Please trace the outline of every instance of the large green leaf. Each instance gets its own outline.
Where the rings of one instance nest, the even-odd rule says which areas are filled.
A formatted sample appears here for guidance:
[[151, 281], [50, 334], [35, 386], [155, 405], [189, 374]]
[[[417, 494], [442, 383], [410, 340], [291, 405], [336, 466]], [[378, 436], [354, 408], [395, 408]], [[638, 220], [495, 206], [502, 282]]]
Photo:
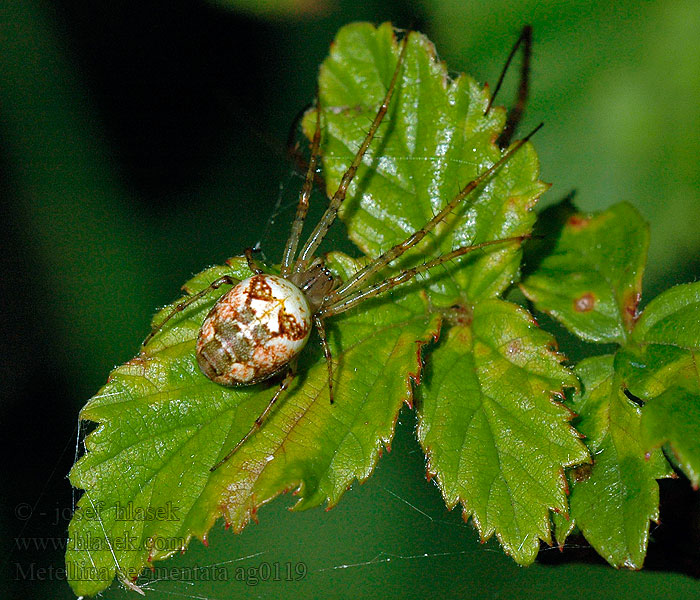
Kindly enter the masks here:
[[538, 309], [550, 314], [583, 339], [595, 342], [609, 342], [624, 343], [635, 322], [637, 306], [641, 295], [641, 284], [649, 240], [648, 227], [634, 207], [622, 202], [599, 214], [577, 214], [570, 217], [552, 254], [545, 258], [538, 270], [524, 281], [521, 288]]
[[495, 532], [507, 552], [522, 564], [532, 563], [539, 549], [539, 539], [551, 542], [549, 510], [567, 514], [566, 483], [563, 468], [590, 460], [588, 452], [570, 427], [571, 412], [553, 398], [563, 398], [563, 388], [577, 386], [576, 378], [560, 364], [562, 357], [550, 349], [553, 339], [536, 325], [528, 313], [515, 305], [498, 300], [490, 300], [479, 304], [464, 324], [452, 327], [431, 356], [430, 377], [421, 388], [422, 405], [419, 412], [418, 436], [428, 458], [428, 473], [435, 476], [448, 506], [463, 503], [465, 519], [472, 516], [482, 538], [487, 539]]
[[[656, 479], [669, 476], [671, 472], [667, 462], [659, 451], [647, 453], [641, 441], [641, 409], [624, 395], [622, 383], [614, 368], [614, 356], [608, 355], [583, 360], [577, 367], [576, 371], [582, 383], [582, 391], [575, 396], [573, 406], [579, 417], [574, 424], [585, 437], [594, 460], [593, 468], [584, 476], [571, 478], [571, 522], [567, 527], [568, 531], [575, 524], [598, 552], [613, 566], [638, 569], [642, 567], [649, 538], [649, 520], [659, 520], [659, 494]], [[566, 532], [556, 532], [560, 544], [566, 536]]]
[[[71, 471], [71, 483], [85, 491], [69, 529], [70, 539], [67, 563], [73, 587], [77, 594], [93, 594], [105, 588], [116, 575], [125, 583], [135, 579], [146, 564], [185, 548], [192, 535], [204, 538], [214, 521], [222, 515], [234, 530], [241, 530], [261, 505], [283, 492], [296, 489], [298, 508], [335, 504], [354, 480], [368, 478], [382, 448], [390, 442], [401, 403], [412, 401], [410, 379], [420, 377], [420, 347], [438, 333], [439, 315], [430, 316], [418, 294], [404, 294], [390, 301], [373, 302], [334, 321], [329, 333], [335, 361], [335, 405], [329, 405], [326, 368], [317, 340], [312, 339], [300, 365], [300, 374], [259, 433], [248, 441], [225, 465], [212, 474], [209, 469], [243, 437], [277, 388], [276, 382], [232, 389], [215, 385], [200, 372], [195, 360], [194, 341], [206, 311], [224, 290], [220, 288], [178, 315], [136, 358], [115, 370], [104, 388], [85, 406], [80, 417], [100, 424], [86, 440], [87, 452]], [[217, 267], [207, 270], [186, 285], [194, 293], [225, 272], [239, 278], [248, 274], [239, 258], [229, 268]], [[359, 267], [354, 260], [338, 255], [330, 263], [342, 277]], [[138, 517], [159, 511], [164, 515], [142, 520]]]
[[[505, 115], [502, 108], [495, 108], [485, 117], [489, 93], [466, 74], [451, 80], [445, 64], [437, 61], [435, 47], [425, 36], [411, 32], [406, 56], [389, 110], [355, 178], [340, 213], [347, 226], [349, 236], [368, 256], [376, 256], [421, 228], [467, 184], [494, 163], [503, 153], [494, 143], [504, 126]], [[319, 86], [324, 138], [323, 166], [329, 196], [335, 192], [341, 177], [361, 143], [392, 78], [400, 48], [389, 23], [376, 28], [363, 22], [342, 28], [320, 71]], [[461, 246], [529, 233], [535, 220], [532, 209], [547, 186], [538, 180], [539, 164], [533, 148], [527, 143], [488, 182], [479, 188], [401, 263], [416, 263]], [[471, 301], [498, 295], [516, 279], [522, 252], [512, 244], [465, 256], [435, 273], [428, 284], [433, 302], [448, 305], [461, 296]], [[303, 124], [310, 138], [316, 121], [310, 113]]]

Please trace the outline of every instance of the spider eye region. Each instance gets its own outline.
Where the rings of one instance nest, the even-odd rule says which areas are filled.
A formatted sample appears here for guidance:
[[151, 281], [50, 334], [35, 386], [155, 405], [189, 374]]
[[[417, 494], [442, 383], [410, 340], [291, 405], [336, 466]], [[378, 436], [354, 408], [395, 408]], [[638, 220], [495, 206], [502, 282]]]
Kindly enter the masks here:
[[266, 274], [259, 274], [240, 282], [219, 299], [208, 314], [199, 332], [196, 345], [196, 356], [200, 368], [207, 377], [216, 383], [226, 386], [248, 385], [265, 380], [281, 370], [302, 350], [310, 335], [312, 313], [304, 293], [295, 285], [282, 277]]

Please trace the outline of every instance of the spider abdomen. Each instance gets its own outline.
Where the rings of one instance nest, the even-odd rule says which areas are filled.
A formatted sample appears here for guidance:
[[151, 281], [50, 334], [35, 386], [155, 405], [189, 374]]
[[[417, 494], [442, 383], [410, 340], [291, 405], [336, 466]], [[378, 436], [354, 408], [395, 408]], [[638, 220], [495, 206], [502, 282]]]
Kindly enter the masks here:
[[219, 299], [207, 316], [199, 332], [196, 347], [197, 361], [203, 373], [214, 382], [226, 386], [248, 385], [265, 380], [281, 370], [302, 350], [308, 339], [311, 329], [311, 311], [306, 297], [299, 288], [282, 277], [266, 274], [259, 274], [240, 282]]

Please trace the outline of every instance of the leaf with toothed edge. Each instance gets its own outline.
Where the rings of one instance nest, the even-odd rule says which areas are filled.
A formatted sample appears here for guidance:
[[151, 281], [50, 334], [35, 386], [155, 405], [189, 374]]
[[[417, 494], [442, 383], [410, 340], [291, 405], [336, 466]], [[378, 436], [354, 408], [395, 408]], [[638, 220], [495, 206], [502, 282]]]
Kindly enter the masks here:
[[563, 388], [578, 386], [571, 372], [560, 364], [562, 357], [551, 349], [553, 338], [538, 327], [524, 308], [499, 300], [490, 300], [476, 305], [472, 315], [466, 314], [461, 324], [452, 327], [431, 355], [429, 376], [420, 390], [421, 403], [418, 413], [418, 436], [428, 458], [428, 473], [435, 476], [448, 507], [462, 503], [465, 519], [472, 517], [483, 540], [496, 534], [504, 548], [520, 564], [530, 564], [538, 553], [540, 540], [551, 543], [549, 510], [567, 514], [566, 481], [563, 468], [590, 460], [586, 448], [570, 425], [571, 412], [554, 397], [563, 398]]
[[[581, 381], [582, 391], [575, 395], [572, 407], [579, 415], [575, 422], [577, 429], [586, 436], [586, 441], [594, 460], [593, 467], [582, 477], [571, 476], [571, 522], [567, 527], [568, 531], [575, 523], [590, 544], [613, 566], [637, 569], [642, 568], [649, 537], [649, 520], [659, 520], [659, 495], [657, 479], [671, 476], [672, 472], [668, 463], [658, 450], [647, 453], [641, 442], [641, 408], [624, 395], [622, 383], [614, 368], [614, 356], [608, 355], [586, 359], [577, 365], [576, 372]], [[562, 544], [568, 532], [559, 530], [557, 534], [557, 541]]]
[[[350, 237], [367, 256], [375, 257], [421, 228], [465, 186], [499, 159], [504, 153], [494, 144], [505, 124], [505, 110], [496, 106], [484, 117], [490, 94], [466, 74], [451, 80], [445, 64], [437, 60], [435, 47], [425, 36], [411, 31], [405, 59], [389, 109], [376, 135], [379, 141], [366, 153], [340, 212]], [[400, 49], [391, 25], [386, 23], [377, 28], [361, 22], [341, 29], [320, 71], [319, 86], [324, 146], [323, 167], [329, 196], [333, 194], [362, 141], [391, 80]], [[548, 186], [539, 180], [539, 161], [530, 143], [524, 146], [484, 184], [469, 196], [434, 231], [396, 263], [408, 267], [458, 247], [530, 233], [535, 220], [532, 208]], [[453, 264], [440, 266], [424, 281], [434, 305], [448, 306], [460, 299], [475, 300], [497, 296], [516, 280], [521, 256], [519, 245], [511, 243], [466, 255]], [[315, 114], [311, 111], [304, 120], [304, 132], [311, 139], [315, 126]]]
[[634, 325], [649, 241], [649, 229], [635, 208], [626, 203], [620, 203], [598, 214], [575, 214], [569, 218], [552, 253], [546, 257], [537, 270], [520, 285], [525, 294], [535, 305], [537, 309], [552, 315], [571, 331], [586, 341], [624, 344]]
[[[262, 427], [227, 463], [213, 473], [208, 470], [244, 436], [276, 390], [279, 380], [238, 388], [222, 388], [199, 373], [193, 344], [206, 313], [229, 286], [213, 291], [173, 317], [137, 357], [115, 370], [104, 388], [85, 407], [80, 416], [99, 425], [85, 440], [86, 453], [71, 470], [71, 484], [85, 491], [69, 528], [70, 541], [66, 557], [70, 582], [77, 594], [94, 594], [106, 588], [115, 576], [131, 587], [145, 565], [184, 549], [193, 536], [204, 539], [215, 520], [222, 516], [234, 531], [240, 531], [266, 502], [289, 490], [297, 495], [296, 509], [336, 504], [353, 481], [369, 477], [382, 449], [391, 442], [399, 409], [404, 402], [411, 404], [413, 389], [422, 376], [421, 348], [439, 336], [445, 306], [474, 306], [474, 353], [484, 385], [496, 385], [486, 370], [508, 364], [533, 391], [517, 409], [526, 413], [529, 402], [541, 409], [552, 429], [542, 432], [548, 443], [560, 444], [543, 455], [541, 441], [527, 435], [542, 463], [543, 488], [524, 494], [534, 515], [552, 509], [567, 511], [561, 477], [553, 484], [552, 476], [573, 461], [586, 459], [586, 452], [567, 423], [565, 408], [549, 400], [550, 392], [574, 382], [547, 347], [550, 337], [531, 326], [524, 310], [493, 300], [517, 278], [521, 254], [519, 244], [509, 243], [464, 256], [404, 286], [326, 321], [335, 364], [335, 405], [329, 406], [326, 363], [315, 335], [300, 356], [298, 375]], [[421, 227], [468, 182], [498, 160], [504, 152], [494, 144], [504, 125], [504, 111], [496, 108], [484, 117], [489, 94], [466, 75], [450, 81], [430, 42], [419, 34], [412, 34], [396, 97], [340, 212], [352, 240], [371, 258]], [[363, 137], [367, 114], [374, 116], [398, 57], [398, 45], [390, 25], [353, 24], [341, 30], [319, 78], [324, 127], [322, 146], [324, 174], [331, 190]], [[535, 220], [531, 209], [547, 186], [538, 180], [539, 162], [531, 145], [526, 144], [399, 264], [411, 266], [460, 246], [529, 233]], [[519, 562], [528, 563], [536, 538], [548, 539], [548, 528], [538, 519], [531, 536], [520, 540], [526, 550], [513, 548], [518, 536], [503, 518], [490, 511], [483, 520]], [[194, 294], [225, 273], [240, 280], [250, 274], [242, 258], [205, 271], [186, 284], [186, 292]], [[338, 253], [328, 256], [328, 266], [344, 280], [368, 260], [356, 260]], [[493, 347], [486, 339], [490, 332], [519, 331], [505, 346]], [[151, 511], [166, 511], [172, 518], [138, 519]], [[154, 323], [161, 323], [177, 301], [156, 315]], [[396, 264], [375, 279], [398, 272]], [[433, 364], [437, 373], [442, 367], [438, 353]], [[514, 391], [506, 384], [505, 397]]]
[[[382, 448], [390, 443], [401, 404], [412, 402], [412, 383], [421, 377], [420, 347], [438, 335], [440, 316], [429, 314], [417, 287], [408, 287], [387, 300], [372, 301], [329, 322], [329, 340], [335, 359], [335, 405], [329, 405], [326, 368], [318, 342], [313, 339], [301, 358], [298, 377], [261, 430], [219, 469], [212, 474], [209, 469], [242, 438], [274, 393], [278, 382], [231, 389], [218, 386], [201, 374], [195, 360], [194, 343], [200, 322], [217, 297], [227, 290], [220, 288], [176, 316], [139, 356], [114, 371], [105, 387], [84, 407], [80, 418], [100, 424], [86, 439], [86, 453], [73, 468], [70, 478], [73, 486], [85, 490], [69, 528], [70, 541], [66, 559], [73, 587], [77, 594], [94, 594], [105, 588], [116, 575], [128, 585], [149, 562], [162, 559], [186, 547], [192, 536], [204, 538], [215, 520], [222, 516], [235, 531], [240, 531], [255, 514], [257, 508], [285, 491], [297, 490], [297, 510], [319, 505], [334, 506], [354, 480], [365, 480], [371, 473]], [[185, 286], [192, 294], [225, 273], [241, 279], [249, 275], [242, 259], [235, 259], [229, 267], [214, 267], [196, 277]], [[337, 253], [329, 258], [328, 265], [344, 278], [359, 267], [357, 261]], [[163, 511], [173, 518], [138, 520], [150, 511]], [[170, 310], [168, 306], [154, 319], [155, 323]]]

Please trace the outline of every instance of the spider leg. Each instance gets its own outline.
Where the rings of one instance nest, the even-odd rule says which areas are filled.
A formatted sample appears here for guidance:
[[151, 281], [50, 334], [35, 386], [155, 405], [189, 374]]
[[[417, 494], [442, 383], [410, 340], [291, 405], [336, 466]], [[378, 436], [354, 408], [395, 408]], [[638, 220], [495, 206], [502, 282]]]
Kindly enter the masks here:
[[316, 318], [324, 318], [347, 311], [366, 299], [376, 296], [411, 280], [418, 275], [434, 267], [454, 259], [467, 253], [493, 245], [511, 243], [519, 243], [531, 237], [529, 234], [484, 242], [469, 246], [463, 246], [423, 264], [402, 271], [398, 274], [385, 280], [369, 286], [364, 289], [353, 292], [318, 311]]
[[245, 249], [244, 253], [248, 267], [256, 275], [264, 273], [264, 271], [260, 265], [253, 257], [253, 248], [249, 247]]
[[318, 158], [320, 145], [321, 131], [321, 108], [319, 99], [316, 108], [316, 122], [314, 134], [312, 142], [311, 154], [305, 179], [299, 198], [295, 218], [292, 225], [291, 231], [284, 250], [281, 269], [281, 274], [284, 278], [291, 273], [294, 257], [296, 252], [306, 216], [308, 211], [310, 195], [312, 191]]
[[301, 250], [295, 266], [295, 272], [303, 270], [308, 261], [317, 249], [334, 221], [340, 207], [345, 198], [347, 190], [355, 175], [357, 170], [377, 131], [386, 113], [395, 89], [398, 78], [407, 50], [407, 44], [410, 33], [403, 38], [400, 52], [393, 75], [385, 96], [367, 133], [351, 164], [343, 175], [338, 188], [331, 200], [327, 209]]
[[177, 305], [173, 309], [158, 325], [154, 326], [152, 330], [142, 343], [142, 347], [146, 345], [174, 315], [182, 311], [188, 306], [200, 298], [213, 289], [217, 289], [222, 285], [234, 285], [240, 282], [239, 280], [230, 276], [222, 276], [213, 282], [207, 287], [199, 292], [191, 296]]
[[314, 317], [314, 321], [321, 340], [328, 370], [328, 382], [330, 403], [334, 404], [333, 383], [333, 367], [331, 351], [327, 341], [327, 338], [324, 324], [322, 318], [317, 315]]
[[248, 432], [236, 445], [229, 453], [212, 467], [210, 468], [210, 472], [214, 472], [229, 460], [250, 437], [260, 429], [273, 407], [283, 392], [286, 390], [293, 380], [296, 374], [296, 364], [290, 364], [286, 374], [275, 393], [264, 410], [256, 420], [251, 428]]
[[421, 229], [409, 235], [406, 239], [385, 252], [362, 268], [331, 294], [328, 298], [328, 304], [333, 304], [350, 292], [359, 288], [363, 282], [422, 240], [431, 231], [449, 214], [453, 211], [460, 202], [479, 186], [504, 164], [543, 126], [542, 123], [525, 137], [517, 142], [497, 161], [490, 167], [469, 183], [438, 213]]
[[[295, 165], [297, 171], [301, 174], [305, 174], [308, 170], [309, 164], [305, 157], [299, 149], [299, 143], [296, 138], [298, 129], [303, 118], [308, 111], [313, 108], [313, 102], [310, 102], [301, 109], [294, 118], [288, 134], [286, 149], [287, 158]], [[314, 175], [314, 182], [317, 187], [324, 188], [325, 184], [323, 177], [317, 172]]]
[[532, 26], [525, 25], [517, 41], [513, 46], [499, 77], [492, 96], [483, 115], [488, 114], [500, 89], [511, 62], [521, 44], [523, 44], [523, 61], [521, 66], [520, 81], [515, 104], [508, 114], [505, 127], [498, 140], [499, 146], [505, 147], [509, 144], [513, 134], [523, 115], [528, 98], [530, 65], [532, 50]]

